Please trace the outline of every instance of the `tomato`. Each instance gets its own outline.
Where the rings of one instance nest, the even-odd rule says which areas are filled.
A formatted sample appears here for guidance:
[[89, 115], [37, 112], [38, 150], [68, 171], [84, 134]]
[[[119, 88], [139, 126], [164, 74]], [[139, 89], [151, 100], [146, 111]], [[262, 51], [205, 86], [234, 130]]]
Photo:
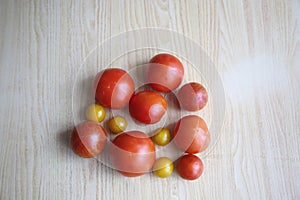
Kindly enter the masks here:
[[97, 122], [102, 122], [104, 119], [106, 115], [106, 113], [105, 108], [100, 105], [96, 104], [92, 104], [88, 106], [86, 110], [86, 118], [89, 120]]
[[203, 119], [195, 115], [190, 115], [182, 118], [177, 122], [174, 131], [174, 142], [177, 146], [178, 148], [187, 153], [189, 153], [193, 154], [201, 152], [206, 149], [210, 141], [210, 135], [208, 131], [207, 125]]
[[147, 124], [152, 124], [158, 122], [162, 118], [165, 113], [167, 108], [167, 104], [166, 101], [163, 96], [158, 93], [151, 91], [142, 91], [133, 95], [129, 103], [129, 111], [132, 117], [138, 121]]
[[110, 147], [109, 153], [110, 155], [110, 160], [113, 167], [124, 176], [133, 177], [142, 175], [147, 172], [152, 168], [156, 158], [155, 147], [153, 143], [149, 137], [145, 133], [138, 131], [129, 131], [131, 132], [126, 132], [119, 135], [114, 139]]
[[125, 118], [120, 116], [117, 116], [110, 119], [109, 124], [109, 128], [111, 131], [111, 132], [116, 134], [122, 132], [126, 129], [127, 125], [127, 122]]
[[130, 98], [134, 91], [134, 83], [130, 75], [125, 71], [121, 69], [115, 68], [109, 68], [111, 69], [106, 69], [98, 73], [94, 81], [94, 85], [95, 99], [103, 106], [109, 108], [116, 109], [120, 109], [126, 106], [129, 102]]
[[164, 146], [169, 143], [171, 138], [170, 133], [170, 131], [169, 130], [165, 128], [162, 128], [157, 131], [156, 131], [154, 136], [152, 136], [152, 138], [153, 142], [157, 144], [157, 145]]
[[147, 72], [147, 78], [149, 83], [152, 88], [160, 92], [169, 92], [175, 89], [179, 86], [182, 81], [184, 74], [184, 69], [182, 64], [179, 59], [174, 56], [169, 54], [163, 53], [164, 54], [159, 54], [155, 56], [150, 60]]
[[201, 84], [194, 82], [190, 82], [192, 83], [188, 83], [181, 87], [179, 91], [177, 96], [181, 106], [185, 109], [189, 111], [197, 111], [201, 109], [207, 104], [208, 100], [208, 95], [206, 89]]
[[178, 161], [176, 168], [179, 175], [183, 178], [189, 180], [194, 180], [200, 177], [203, 172], [204, 167], [202, 162], [201, 159], [196, 156], [191, 154], [187, 154], [187, 155], [182, 156]]
[[174, 167], [173, 163], [169, 158], [165, 157], [161, 157], [155, 161], [155, 163], [153, 167], [153, 173], [157, 176], [161, 178], [165, 178], [170, 176], [172, 174]]
[[103, 127], [101, 126], [96, 122], [94, 122], [86, 121], [79, 124], [74, 128], [71, 134], [70, 141], [71, 149], [79, 156], [85, 158], [91, 158], [96, 156], [101, 153], [101, 152], [104, 148], [107, 142], [106, 132], [105, 131]]

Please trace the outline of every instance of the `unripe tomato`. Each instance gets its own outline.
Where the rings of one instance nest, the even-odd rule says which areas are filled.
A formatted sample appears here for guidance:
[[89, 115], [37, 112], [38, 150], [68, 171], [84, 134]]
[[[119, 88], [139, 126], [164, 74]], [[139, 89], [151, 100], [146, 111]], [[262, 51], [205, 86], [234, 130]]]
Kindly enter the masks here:
[[127, 105], [134, 91], [134, 83], [131, 77], [127, 72], [122, 69], [116, 68], [109, 68], [111, 69], [106, 69], [98, 73], [96, 76], [94, 83], [95, 98], [102, 106], [113, 109], [121, 109]]
[[109, 124], [109, 128], [111, 131], [111, 132], [116, 134], [122, 132], [126, 129], [127, 125], [127, 122], [125, 118], [120, 116], [117, 116], [110, 119]]
[[153, 173], [157, 176], [161, 178], [165, 178], [170, 176], [172, 174], [174, 167], [173, 163], [169, 158], [165, 157], [161, 157], [155, 161], [155, 163], [153, 167]]
[[204, 167], [202, 162], [201, 159], [196, 156], [191, 154], [186, 154], [188, 155], [185, 155], [180, 158], [179, 159], [176, 168], [179, 175], [184, 179], [190, 180], [194, 180], [198, 178], [202, 175]]
[[103, 121], [106, 115], [106, 113], [105, 108], [98, 104], [92, 104], [88, 106], [86, 110], [86, 117], [87, 119], [92, 121], [99, 122], [99, 123]]
[[182, 81], [184, 73], [184, 69], [182, 64], [179, 59], [172, 55], [164, 53], [155, 56], [150, 60], [147, 73], [148, 82], [149, 82], [151, 87], [156, 90], [160, 92], [169, 92], [175, 89], [179, 86]]
[[163, 128], [159, 129], [159, 130], [155, 132], [154, 136], [152, 136], [152, 139], [154, 143], [160, 146], [164, 146], [170, 142], [171, 137], [170, 132], [169, 130], [165, 128]]
[[96, 156], [101, 153], [101, 152], [104, 148], [107, 142], [106, 132], [105, 132], [104, 128], [97, 123], [95, 122], [86, 121], [79, 124], [74, 128], [72, 132], [70, 137], [70, 141], [71, 149], [79, 156], [85, 158], [91, 158]]

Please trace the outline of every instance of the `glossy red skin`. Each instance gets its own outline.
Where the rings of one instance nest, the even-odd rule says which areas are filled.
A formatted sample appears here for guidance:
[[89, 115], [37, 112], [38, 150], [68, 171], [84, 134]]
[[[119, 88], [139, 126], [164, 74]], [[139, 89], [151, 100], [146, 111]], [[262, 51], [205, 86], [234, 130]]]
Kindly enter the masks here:
[[148, 124], [152, 124], [158, 122], [162, 118], [166, 111], [167, 107], [167, 103], [163, 96], [156, 92], [150, 91], [142, 91], [133, 95], [129, 103], [129, 111], [132, 117], [138, 121], [142, 123]]
[[198, 116], [194, 115], [190, 115], [184, 117], [177, 122], [174, 130], [174, 134], [173, 136], [174, 142], [178, 148], [187, 153], [195, 154], [203, 151], [208, 147], [210, 140], [210, 135], [206, 124], [204, 120]]
[[134, 82], [129, 74], [125, 71], [121, 69], [117, 68], [109, 68], [111, 69], [106, 69], [102, 71], [97, 74], [94, 81], [94, 85], [95, 99], [103, 106], [107, 108], [116, 109], [121, 109], [127, 105], [131, 97], [134, 92]]
[[203, 163], [200, 158], [199, 158], [196, 156], [191, 154], [187, 154], [187, 155], [182, 156], [178, 161], [176, 168], [179, 175], [184, 179], [190, 180], [194, 180], [198, 178], [202, 175], [204, 167]]
[[150, 86], [154, 89], [160, 92], [170, 92], [178, 87], [182, 81], [184, 74], [184, 69], [182, 64], [179, 59], [172, 55], [168, 54], [158, 54], [151, 59], [149, 63], [147, 74], [148, 81]]
[[178, 92], [178, 96], [177, 96], [180, 103], [180, 106], [184, 109], [190, 111], [196, 111], [200, 110], [207, 104], [208, 100], [208, 95], [206, 89], [201, 84], [194, 82], [190, 82], [192, 83], [188, 83], [181, 87], [179, 91]]
[[155, 147], [152, 141], [145, 133], [137, 131], [129, 131], [131, 132], [126, 132], [119, 135], [114, 139], [110, 147], [110, 160], [113, 167], [120, 173], [125, 176], [130, 177], [134, 177], [142, 175], [148, 172], [152, 168], [156, 158]]
[[79, 156], [85, 158], [91, 158], [96, 156], [101, 153], [104, 148], [106, 145], [107, 141], [106, 132], [102, 126], [95, 122], [86, 121], [79, 124], [75, 127], [74, 128], [72, 132], [70, 137], [70, 141], [71, 149]]

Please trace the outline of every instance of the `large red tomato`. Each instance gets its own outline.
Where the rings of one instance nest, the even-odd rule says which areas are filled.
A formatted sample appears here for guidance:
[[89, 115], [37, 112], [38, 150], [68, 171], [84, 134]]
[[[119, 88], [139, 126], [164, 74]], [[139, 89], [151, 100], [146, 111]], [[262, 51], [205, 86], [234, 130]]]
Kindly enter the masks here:
[[178, 93], [178, 98], [179, 102], [182, 107], [183, 108], [189, 111], [197, 111], [203, 108], [207, 103], [208, 99], [208, 95], [206, 90], [201, 84], [194, 82], [190, 82], [192, 83], [188, 83], [181, 87]]
[[132, 177], [143, 175], [143, 174], [148, 172], [152, 167], [154, 163], [156, 158], [155, 147], [152, 141], [145, 133], [137, 131], [129, 131], [131, 132], [126, 132], [117, 136], [113, 141], [110, 147], [110, 160], [113, 167], [119, 172], [125, 176]]
[[174, 132], [174, 142], [178, 147], [180, 149], [185, 152], [193, 154], [201, 152], [207, 148], [210, 141], [210, 135], [208, 131], [207, 125], [203, 119], [195, 115], [190, 115], [184, 117], [178, 121], [175, 127]]
[[91, 122], [87, 121], [79, 124], [74, 128], [71, 134], [70, 140], [70, 144], [72, 149], [75, 153], [81, 157], [88, 158], [94, 157], [101, 153], [101, 152], [104, 148], [107, 142], [106, 132], [105, 132], [104, 128], [97, 123], [95, 122]]
[[203, 163], [200, 158], [199, 158], [196, 156], [191, 154], [187, 154], [187, 155], [182, 156], [178, 161], [176, 168], [179, 175], [183, 178], [189, 180], [194, 180], [200, 177], [203, 172], [203, 167], [204, 169]]
[[167, 105], [166, 101], [163, 96], [158, 93], [151, 91], [142, 91], [133, 95], [129, 103], [129, 111], [132, 117], [138, 121], [147, 124], [152, 124], [158, 122], [162, 117], [165, 114]]
[[148, 83], [149, 81], [151, 87], [156, 90], [160, 92], [169, 92], [175, 89], [179, 86], [182, 81], [184, 73], [184, 69], [182, 64], [179, 59], [172, 55], [163, 53], [164, 54], [159, 54], [155, 56], [150, 60], [148, 69], [147, 73]]
[[121, 69], [115, 68], [109, 68], [111, 69], [106, 69], [98, 73], [96, 76], [94, 83], [95, 99], [103, 106], [109, 108], [116, 109], [120, 109], [126, 106], [129, 102], [130, 98], [134, 91], [134, 82], [129, 74], [125, 71]]

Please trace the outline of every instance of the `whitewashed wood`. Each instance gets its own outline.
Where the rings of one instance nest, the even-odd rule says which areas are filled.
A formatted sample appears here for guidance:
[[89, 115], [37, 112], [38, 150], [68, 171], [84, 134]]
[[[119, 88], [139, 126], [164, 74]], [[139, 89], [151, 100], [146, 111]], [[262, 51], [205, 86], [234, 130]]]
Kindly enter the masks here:
[[[300, 94], [299, 33], [300, 8], [299, 1], [248, 0], [240, 1], [74, 1], [15, 1], [1, 0], [0, 5], [0, 92], [0, 176], [0, 199], [172, 199], [300, 199], [300, 136]], [[192, 182], [181, 180], [176, 173], [170, 178], [163, 181], [149, 174], [135, 179], [125, 178], [94, 160], [81, 159], [75, 156], [68, 147], [68, 135], [73, 125], [71, 102], [72, 87], [78, 67], [96, 44], [118, 33], [145, 27], [159, 27], [174, 30], [193, 39], [203, 47], [216, 65], [224, 83], [226, 98], [226, 111], [224, 125], [215, 148], [205, 159], [205, 172], [199, 180]]]

